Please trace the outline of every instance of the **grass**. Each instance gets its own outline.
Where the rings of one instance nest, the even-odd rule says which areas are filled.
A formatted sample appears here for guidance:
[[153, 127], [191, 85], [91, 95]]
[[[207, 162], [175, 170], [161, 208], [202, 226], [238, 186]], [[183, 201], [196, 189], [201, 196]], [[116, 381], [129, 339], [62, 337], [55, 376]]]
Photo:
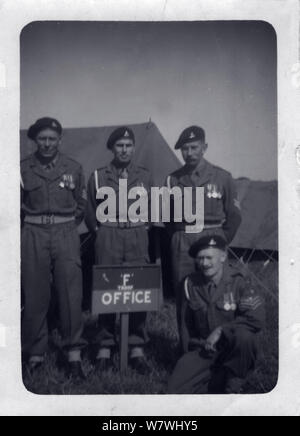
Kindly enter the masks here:
[[[139, 375], [129, 368], [127, 373], [122, 377], [118, 371], [109, 371], [99, 377], [95, 374], [89, 348], [83, 354], [83, 367], [88, 380], [76, 383], [66, 377], [63, 369], [58, 364], [60, 356], [57, 346], [52, 345], [60, 341], [58, 337], [54, 338], [47, 355], [45, 365], [32, 376], [25, 371], [23, 378], [25, 387], [30, 391], [37, 394], [166, 394], [167, 381], [178, 358], [178, 340], [176, 324], [175, 302], [171, 299], [167, 299], [161, 311], [154, 313], [149, 313], [147, 324], [150, 340], [146, 350], [147, 356], [151, 369], [151, 374], [146, 376]], [[266, 328], [260, 336], [261, 347], [257, 362], [256, 369], [250, 374], [244, 387], [244, 393], [252, 394], [265, 393], [269, 392], [276, 386], [278, 370], [278, 309], [277, 302], [265, 291], [264, 287], [254, 281], [255, 286], [259, 288], [266, 300]], [[251, 269], [276, 298], [278, 294], [278, 263], [271, 263], [264, 268], [262, 262], [251, 262]], [[93, 323], [87, 318], [86, 334], [90, 337], [94, 328]], [[118, 352], [114, 357], [115, 363], [118, 368]]]

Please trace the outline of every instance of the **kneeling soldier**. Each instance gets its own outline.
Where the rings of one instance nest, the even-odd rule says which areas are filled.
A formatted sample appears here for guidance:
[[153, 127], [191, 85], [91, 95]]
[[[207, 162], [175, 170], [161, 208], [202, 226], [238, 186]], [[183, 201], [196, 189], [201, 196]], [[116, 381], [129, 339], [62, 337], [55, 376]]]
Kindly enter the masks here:
[[62, 130], [60, 123], [54, 119], [46, 117], [38, 120], [28, 129], [28, 137], [34, 141], [38, 151], [21, 161], [21, 187], [23, 224], [21, 239], [21, 276], [25, 302], [22, 320], [22, 350], [27, 362], [27, 366], [31, 372], [43, 363], [48, 341], [47, 313], [49, 309], [51, 294], [51, 275], [57, 296], [63, 348], [66, 352], [68, 363], [68, 373], [73, 377], [85, 378], [81, 366], [81, 348], [86, 344], [81, 335], [83, 326], [81, 305], [82, 297], [82, 282], [79, 235], [76, 227], [83, 218], [86, 201], [86, 194], [82, 167], [74, 160], [59, 152]]
[[251, 286], [248, 279], [237, 269], [227, 264], [226, 241], [222, 236], [217, 235], [211, 236], [202, 237], [190, 247], [189, 253], [195, 260], [198, 271], [186, 277], [184, 284], [184, 294], [181, 317], [180, 334], [185, 354], [178, 362], [169, 381], [168, 393], [239, 393], [249, 371], [254, 368], [257, 354], [257, 333], [262, 329], [264, 322], [264, 306], [262, 298]]

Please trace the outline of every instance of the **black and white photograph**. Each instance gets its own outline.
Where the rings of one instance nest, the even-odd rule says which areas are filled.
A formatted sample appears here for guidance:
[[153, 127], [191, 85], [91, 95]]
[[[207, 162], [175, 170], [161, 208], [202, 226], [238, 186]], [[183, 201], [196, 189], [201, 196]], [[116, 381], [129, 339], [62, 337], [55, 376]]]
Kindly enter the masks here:
[[275, 29], [265, 21], [183, 21], [179, 22], [105, 21], [50, 21], [34, 21], [24, 27], [20, 36], [20, 80], [21, 302], [21, 352], [23, 384], [29, 392], [46, 395], [100, 394], [266, 394], [275, 388], [278, 376], [278, 222], [277, 121], [277, 41]]

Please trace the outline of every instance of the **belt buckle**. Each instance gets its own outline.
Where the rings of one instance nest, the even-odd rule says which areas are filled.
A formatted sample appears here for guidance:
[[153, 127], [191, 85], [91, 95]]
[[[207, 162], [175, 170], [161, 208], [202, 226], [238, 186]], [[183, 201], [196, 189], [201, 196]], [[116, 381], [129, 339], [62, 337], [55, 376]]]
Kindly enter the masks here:
[[126, 229], [130, 227], [130, 223], [128, 222], [118, 222], [118, 227], [121, 229]]
[[43, 215], [42, 218], [42, 224], [47, 225], [53, 224], [54, 222], [54, 216], [53, 214], [51, 215]]

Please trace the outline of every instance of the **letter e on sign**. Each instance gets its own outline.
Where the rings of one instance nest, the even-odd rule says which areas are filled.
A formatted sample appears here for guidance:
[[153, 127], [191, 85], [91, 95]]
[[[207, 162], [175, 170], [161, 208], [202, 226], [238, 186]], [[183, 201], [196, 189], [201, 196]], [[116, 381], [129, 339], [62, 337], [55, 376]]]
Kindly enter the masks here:
[[145, 297], [144, 302], [148, 304], [152, 303], [151, 302], [151, 291], [146, 291], [145, 293]]
[[93, 285], [91, 311], [93, 315], [99, 314], [118, 313], [143, 312], [159, 310], [161, 301], [160, 299], [161, 289], [161, 274], [160, 267], [155, 265], [143, 265], [123, 266], [109, 266], [94, 265], [93, 270]]

